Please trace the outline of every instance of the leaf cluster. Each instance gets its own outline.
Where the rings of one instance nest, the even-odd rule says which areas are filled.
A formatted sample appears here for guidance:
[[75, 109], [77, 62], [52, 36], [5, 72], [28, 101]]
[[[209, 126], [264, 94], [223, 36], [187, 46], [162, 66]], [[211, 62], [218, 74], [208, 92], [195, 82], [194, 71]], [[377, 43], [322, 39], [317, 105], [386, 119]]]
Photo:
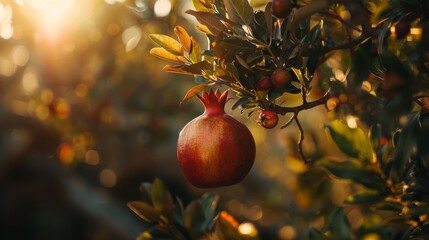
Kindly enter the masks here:
[[156, 177], [152, 183], [141, 183], [140, 190], [143, 200], [141, 201], [133, 201], [128, 203], [128, 207], [143, 220], [152, 227], [142, 233], [136, 238], [140, 240], [147, 239], [208, 239], [217, 239], [258, 240], [257, 232], [250, 234], [242, 234], [239, 230], [239, 223], [231, 215], [224, 211], [219, 212], [218, 207], [219, 196], [214, 193], [206, 193], [198, 199], [192, 201], [185, 207], [180, 199], [176, 197], [175, 200], [163, 182]]

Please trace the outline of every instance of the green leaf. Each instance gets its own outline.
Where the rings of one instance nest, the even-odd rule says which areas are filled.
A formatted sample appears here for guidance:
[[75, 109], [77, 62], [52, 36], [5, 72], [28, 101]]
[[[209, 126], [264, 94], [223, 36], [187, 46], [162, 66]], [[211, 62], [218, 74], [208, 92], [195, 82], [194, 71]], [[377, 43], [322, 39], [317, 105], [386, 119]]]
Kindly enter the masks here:
[[247, 41], [242, 40], [234, 37], [227, 37], [229, 38], [224, 38], [223, 40], [219, 42], [219, 47], [225, 48], [226, 49], [232, 51], [242, 52], [253, 53], [257, 50], [256, 46], [251, 43]]
[[380, 216], [375, 214], [369, 214], [364, 217], [363, 220], [361, 227], [358, 230], [358, 234], [357, 239], [364, 239], [366, 234], [370, 234], [375, 235], [374, 238], [383, 239], [392, 239], [391, 228], [392, 227], [384, 223], [384, 219]]
[[213, 67], [212, 64], [211, 64], [206, 61], [202, 61], [194, 64], [183, 66], [182, 67], [183, 70], [191, 73], [195, 75], [202, 75], [202, 71], [207, 70], [212, 70]]
[[213, 34], [217, 34], [222, 31], [226, 31], [227, 30], [223, 23], [222, 23], [221, 19], [223, 19], [222, 17], [213, 13], [199, 11], [187, 10], [186, 13], [194, 16], [197, 20], [199, 22], [207, 27]]
[[320, 240], [325, 239], [325, 237], [323, 233], [319, 230], [315, 228], [310, 228], [308, 231], [308, 239], [311, 240]]
[[174, 212], [174, 217], [178, 224], [179, 223], [180, 225], [184, 225], [184, 206], [182, 200], [178, 197], [176, 197], [177, 207], [175, 207]]
[[217, 194], [213, 193], [205, 193], [200, 199], [201, 208], [202, 208], [205, 218], [203, 225], [206, 231], [210, 231], [213, 226], [215, 221], [214, 220], [216, 215], [218, 214], [216, 210], [217, 210], [218, 200], [219, 202], [219, 197]]
[[273, 18], [271, 10], [272, 6], [272, 2], [268, 2], [265, 8], [265, 16], [266, 30], [269, 37], [269, 41], [268, 42], [270, 43], [272, 38]]
[[302, 70], [294, 67], [291, 68], [291, 69], [294, 73], [301, 84], [301, 85], [306, 86], [305, 81], [303, 75], [301, 71]]
[[243, 97], [239, 99], [233, 104], [234, 105], [230, 108], [233, 110], [237, 109], [237, 108], [246, 103], [249, 102], [250, 99], [247, 97]]
[[345, 200], [344, 203], [349, 204], [359, 204], [375, 202], [383, 199], [387, 196], [387, 192], [381, 192], [374, 190], [370, 189], [366, 189], [360, 191], [353, 195], [349, 195]]
[[[196, 73], [191, 72], [187, 71], [184, 70], [184, 65], [173, 66], [171, 65], [165, 65], [162, 70], [168, 72], [176, 73], [181, 74], [191, 75], [195, 75]], [[199, 74], [201, 74], [200, 72]]]
[[159, 214], [157, 210], [152, 206], [145, 202], [139, 201], [132, 201], [127, 204], [128, 207], [137, 215], [145, 221], [149, 223], [154, 223], [158, 221], [160, 215]]
[[371, 145], [374, 151], [378, 151], [380, 147], [382, 134], [381, 124], [375, 124], [371, 126], [368, 133], [369, 134], [369, 138], [371, 142]]
[[409, 81], [413, 80], [412, 79], [412, 75], [411, 77], [410, 71], [404, 63], [400, 60], [398, 56], [397, 56], [393, 53], [392, 52], [384, 51], [382, 55], [380, 57], [382, 66], [383, 66], [386, 71], [397, 74], [400, 77], [406, 79]]
[[174, 207], [172, 197], [170, 193], [165, 185], [160, 179], [156, 178], [155, 178], [153, 183], [152, 184], [151, 194], [153, 205], [156, 210], [160, 212], [165, 211], [171, 211]]
[[265, 43], [269, 43], [271, 35], [268, 32], [267, 26], [265, 18], [266, 18], [266, 14], [264, 12], [260, 11], [259, 11], [255, 13], [254, 17], [254, 21], [253, 21], [251, 26], [252, 34], [254, 38], [259, 40]]
[[142, 200], [150, 204], [152, 204], [151, 194], [152, 184], [150, 183], [141, 183], [139, 190], [141, 194], [142, 198]]
[[348, 83], [355, 88], [361, 88], [361, 85], [364, 80], [368, 79], [369, 74], [372, 69], [377, 58], [377, 54], [372, 51], [372, 40], [367, 40], [358, 47], [352, 56], [352, 71], [355, 77], [349, 78], [353, 81]]
[[153, 41], [161, 47], [168, 51], [169, 52], [175, 55], [183, 55], [183, 51], [182, 46], [178, 41], [166, 35], [160, 34], [150, 34], [149, 36], [152, 41]]
[[429, 205], [425, 203], [425, 204], [419, 206], [415, 206], [410, 209], [410, 215], [414, 218], [418, 218], [423, 215], [426, 215], [429, 211]]
[[188, 91], [180, 103], [180, 105], [182, 104], [193, 97], [198, 93], [202, 91], [206, 86], [207, 88], [207, 84], [200, 84], [198, 85], [197, 85], [188, 90]]
[[250, 72], [254, 72], [253, 71], [250, 66], [246, 63], [246, 61], [242, 59], [239, 55], [236, 55], [236, 59], [239, 64]]
[[334, 210], [333, 211], [330, 215], [327, 222], [328, 222], [327, 226], [328, 230], [330, 230], [334, 239], [338, 239], [345, 240], [351, 239], [351, 227], [342, 207], [339, 207]]
[[145, 231], [141, 233], [137, 238], [137, 240], [144, 240], [153, 239], [153, 238], [152, 234], [148, 231]]
[[374, 204], [372, 207], [377, 210], [394, 211], [400, 213], [404, 207], [402, 203], [398, 201], [386, 200], [385, 201], [381, 201]]
[[184, 215], [184, 227], [189, 230], [189, 231], [194, 238], [198, 237], [205, 232], [204, 225], [205, 218], [203, 208], [202, 210], [201, 205], [198, 200], [194, 200], [186, 207]]
[[332, 174], [337, 177], [341, 178], [350, 179], [358, 183], [360, 183], [366, 187], [372, 189], [385, 190], [386, 184], [383, 180], [377, 173], [372, 170], [367, 168], [361, 161], [354, 159], [350, 159], [346, 161], [342, 162], [337, 162], [331, 161], [327, 159], [322, 159], [316, 163], [328, 170]]
[[207, 7], [199, 0], [192, 0], [194, 7], [197, 11], [210, 11], [211, 9]]
[[[243, 24], [250, 26], [254, 18], [254, 12], [248, 1], [249, 0], [225, 0], [225, 2], [226, 8], [228, 13], [235, 13], [240, 19]], [[234, 21], [236, 20], [234, 19], [230, 19]]]
[[371, 145], [369, 140], [367, 136], [362, 129], [358, 127], [354, 128], [350, 128], [347, 124], [338, 120], [336, 120], [326, 125], [329, 134], [340, 150], [346, 154], [351, 157], [360, 159], [364, 160], [368, 162], [373, 159], [373, 153]]
[[397, 142], [395, 145], [395, 160], [394, 162], [395, 172], [399, 178], [399, 181], [403, 179], [409, 164], [412, 163], [409, 161], [413, 151], [413, 149], [416, 145], [417, 136], [420, 130], [420, 123], [419, 119], [420, 113], [416, 113], [409, 117], [406, 127], [405, 125], [397, 138]]

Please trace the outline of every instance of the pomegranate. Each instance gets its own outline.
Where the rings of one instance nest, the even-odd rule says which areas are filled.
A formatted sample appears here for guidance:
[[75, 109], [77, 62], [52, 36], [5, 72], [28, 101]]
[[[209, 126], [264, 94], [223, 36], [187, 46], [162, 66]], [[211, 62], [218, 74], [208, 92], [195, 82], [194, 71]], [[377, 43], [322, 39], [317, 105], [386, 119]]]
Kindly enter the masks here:
[[177, 157], [181, 168], [189, 182], [195, 186], [203, 188], [226, 186], [238, 183], [248, 174], [254, 162], [255, 156], [255, 143], [252, 135], [246, 126], [237, 120], [225, 113], [224, 109], [227, 99], [227, 92], [213, 91], [208, 92], [203, 92], [201, 96], [197, 95], [205, 107], [204, 113], [189, 122], [181, 131], [179, 135], [177, 147]]
[[272, 84], [275, 88], [279, 88], [280, 89], [284, 87], [292, 81], [292, 75], [287, 71], [283, 69], [279, 68], [272, 73], [271, 78]]
[[406, 21], [400, 21], [397, 25], [396, 23], [395, 30], [396, 38], [398, 39], [402, 39], [406, 37], [410, 32], [410, 23], [409, 23]]
[[256, 84], [256, 89], [259, 91], [268, 91], [272, 88], [272, 84], [271, 79], [269, 76], [264, 76], [260, 78]]
[[265, 128], [269, 129], [274, 128], [277, 124], [279, 119], [278, 118], [278, 114], [273, 111], [268, 109], [264, 109], [260, 114], [257, 123], [258, 123]]
[[289, 0], [273, 0], [272, 3], [272, 13], [275, 17], [280, 18], [286, 18], [291, 13], [292, 9], [292, 5]]

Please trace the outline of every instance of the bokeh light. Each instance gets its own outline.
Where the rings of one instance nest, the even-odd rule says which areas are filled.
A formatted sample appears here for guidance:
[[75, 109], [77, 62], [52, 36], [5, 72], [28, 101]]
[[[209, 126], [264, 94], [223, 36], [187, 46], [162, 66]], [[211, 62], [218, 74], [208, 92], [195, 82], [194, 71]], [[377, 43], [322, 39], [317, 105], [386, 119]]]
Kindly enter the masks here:
[[170, 13], [172, 8], [172, 4], [170, 0], [156, 0], [155, 4], [154, 5], [154, 12], [156, 16], [161, 18], [164, 17], [168, 16]]
[[13, 16], [11, 5], [7, 4], [4, 4], [0, 3], [0, 37], [4, 39], [9, 39], [13, 36], [14, 30], [12, 24], [12, 14]]
[[100, 174], [99, 179], [100, 177], [100, 183], [105, 187], [109, 187], [107, 188], [113, 187], [116, 185], [117, 179], [116, 173], [111, 169], [103, 169]]
[[256, 226], [252, 223], [248, 222], [244, 222], [239, 225], [238, 230], [242, 235], [244, 235], [252, 237], [256, 237], [258, 234], [258, 232]]
[[296, 239], [297, 235], [297, 230], [292, 226], [287, 225], [282, 227], [281, 227], [278, 232], [278, 236], [280, 240], [291, 240]]

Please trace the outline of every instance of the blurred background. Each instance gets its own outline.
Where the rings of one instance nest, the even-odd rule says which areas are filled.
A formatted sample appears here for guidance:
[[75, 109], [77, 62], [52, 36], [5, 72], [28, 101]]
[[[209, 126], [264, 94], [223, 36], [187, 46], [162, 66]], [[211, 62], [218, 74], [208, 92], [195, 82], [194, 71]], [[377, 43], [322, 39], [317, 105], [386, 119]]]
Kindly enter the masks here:
[[[176, 160], [176, 142], [179, 131], [189, 121], [204, 110], [196, 98], [178, 106], [184, 94], [194, 83], [192, 77], [161, 72], [164, 62], [148, 54], [154, 45], [147, 36], [152, 33], [162, 33], [174, 37], [173, 26], [181, 25], [204, 46], [205, 36], [196, 30], [193, 17], [183, 13], [192, 7], [192, 1], [174, 0], [1, 0], [0, 6], [0, 239], [135, 239], [146, 226], [126, 205], [127, 201], [140, 200], [139, 185], [158, 177], [166, 183], [171, 192], [186, 203], [208, 191], [218, 192], [221, 196], [220, 207], [228, 211], [240, 221], [252, 223], [259, 231], [262, 239], [300, 239], [309, 226], [318, 227], [323, 226], [326, 214], [336, 205], [340, 205], [352, 186], [340, 181], [331, 182], [323, 170], [307, 168], [296, 152], [297, 131], [294, 125], [284, 129], [266, 130], [256, 124], [257, 113], [248, 118], [238, 110], [233, 113], [240, 120], [246, 122], [257, 142], [257, 159], [251, 172], [241, 184], [217, 189], [197, 189], [187, 183]], [[322, 124], [328, 116], [322, 106], [300, 114], [303, 125], [307, 125], [305, 151], [309, 157], [316, 158], [324, 155], [328, 148]], [[348, 212], [350, 218], [362, 219], [359, 209]], [[341, 69], [341, 57], [328, 63]], [[294, 104], [294, 97], [288, 95], [287, 103]], [[268, 1], [255, 1], [258, 6]]]

